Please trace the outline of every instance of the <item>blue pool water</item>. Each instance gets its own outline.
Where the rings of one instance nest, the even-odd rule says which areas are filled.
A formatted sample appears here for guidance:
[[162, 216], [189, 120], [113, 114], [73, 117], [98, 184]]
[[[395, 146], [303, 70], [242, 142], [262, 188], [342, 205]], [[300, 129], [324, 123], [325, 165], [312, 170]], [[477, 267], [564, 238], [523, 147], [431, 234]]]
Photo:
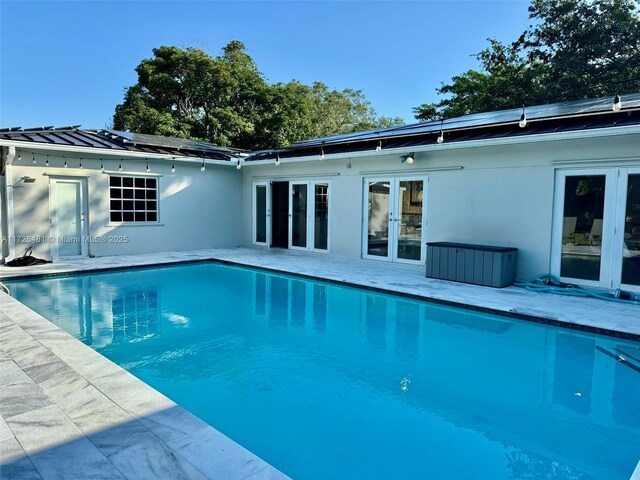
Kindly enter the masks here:
[[640, 365], [640, 347], [637, 343], [435, 305], [395, 296], [216, 264], [192, 265], [53, 278], [8, 283], [15, 297], [295, 479], [628, 479], [640, 457], [640, 372], [602, 352], [626, 355], [628, 363]]

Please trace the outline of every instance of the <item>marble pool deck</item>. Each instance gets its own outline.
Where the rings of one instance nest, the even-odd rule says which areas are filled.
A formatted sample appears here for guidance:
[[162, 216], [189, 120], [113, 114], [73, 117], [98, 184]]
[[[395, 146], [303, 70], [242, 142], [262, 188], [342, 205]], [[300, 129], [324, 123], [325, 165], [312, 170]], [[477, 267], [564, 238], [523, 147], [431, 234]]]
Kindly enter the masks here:
[[[0, 479], [113, 478], [141, 479], [149, 478], [284, 479], [288, 477], [130, 374], [0, 290]], [[18, 268], [0, 267], [0, 281], [17, 278], [196, 261], [214, 260], [319, 278], [489, 311], [502, 312], [506, 315], [640, 339], [640, 305], [625, 304], [590, 298], [567, 297], [530, 291], [517, 287], [495, 289], [425, 278], [423, 268], [368, 260], [345, 260], [312, 253], [239, 247], [234, 248], [67, 260], [38, 266]], [[640, 478], [640, 463], [631, 478]]]

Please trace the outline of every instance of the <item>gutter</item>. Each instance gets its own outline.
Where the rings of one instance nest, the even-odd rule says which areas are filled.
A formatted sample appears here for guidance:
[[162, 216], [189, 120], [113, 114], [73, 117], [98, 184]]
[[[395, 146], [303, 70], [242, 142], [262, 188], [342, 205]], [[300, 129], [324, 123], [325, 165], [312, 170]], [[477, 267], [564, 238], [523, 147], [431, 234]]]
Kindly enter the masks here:
[[13, 260], [15, 257], [15, 230], [13, 210], [13, 190], [12, 163], [16, 156], [16, 151], [15, 147], [7, 147], [4, 163], [5, 169], [3, 180], [3, 185], [5, 193], [5, 197], [6, 201], [1, 215], [6, 219], [7, 230], [6, 232], [6, 243], [8, 247], [7, 253], [7, 257], [4, 258], [4, 263]]

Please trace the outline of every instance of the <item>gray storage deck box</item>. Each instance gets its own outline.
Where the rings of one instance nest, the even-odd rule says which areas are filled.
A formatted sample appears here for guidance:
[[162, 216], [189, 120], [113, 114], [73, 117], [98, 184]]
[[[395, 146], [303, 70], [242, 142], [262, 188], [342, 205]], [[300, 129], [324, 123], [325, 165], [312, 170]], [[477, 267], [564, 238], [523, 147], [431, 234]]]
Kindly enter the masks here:
[[427, 246], [426, 277], [448, 280], [494, 287], [504, 287], [512, 284], [515, 277], [517, 262], [517, 248], [474, 245], [443, 242], [429, 242]]

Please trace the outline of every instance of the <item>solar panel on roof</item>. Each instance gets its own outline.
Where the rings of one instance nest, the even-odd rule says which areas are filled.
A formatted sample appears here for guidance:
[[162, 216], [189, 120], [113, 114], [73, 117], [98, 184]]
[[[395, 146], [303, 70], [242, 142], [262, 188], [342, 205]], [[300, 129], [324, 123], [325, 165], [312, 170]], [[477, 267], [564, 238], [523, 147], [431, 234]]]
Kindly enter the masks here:
[[160, 137], [160, 136], [110, 130], [107, 132], [119, 136], [136, 145], [140, 145], [171, 148], [176, 149], [193, 150], [205, 152], [213, 152], [218, 153], [222, 151], [235, 151], [234, 149], [230, 149], [206, 142], [179, 138], [171, 137]]
[[[460, 129], [495, 125], [518, 121], [522, 112], [522, 108], [472, 114], [448, 119], [443, 122], [437, 121], [411, 124], [400, 126], [311, 139], [295, 143], [290, 148], [318, 146], [353, 141], [362, 141], [379, 139], [402, 135], [425, 134], [439, 131], [442, 127], [444, 131], [455, 129]], [[525, 111], [528, 121], [563, 117], [567, 117], [611, 111], [614, 97], [603, 97], [603, 98], [583, 100], [527, 107], [525, 105]], [[640, 108], [640, 93], [621, 95], [623, 109]]]

